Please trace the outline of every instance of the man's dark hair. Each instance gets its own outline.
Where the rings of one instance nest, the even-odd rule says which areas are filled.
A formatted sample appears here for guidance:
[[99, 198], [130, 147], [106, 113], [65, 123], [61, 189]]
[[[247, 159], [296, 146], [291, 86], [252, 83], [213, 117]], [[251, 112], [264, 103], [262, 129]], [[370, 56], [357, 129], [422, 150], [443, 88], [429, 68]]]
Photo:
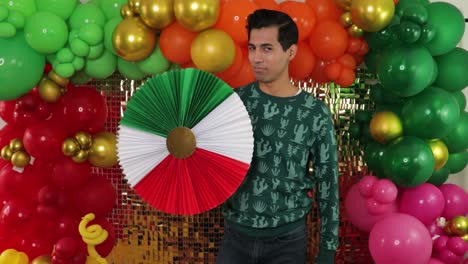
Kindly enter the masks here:
[[258, 9], [249, 15], [247, 19], [247, 29], [249, 38], [250, 40], [250, 34], [252, 29], [257, 29], [274, 26], [278, 28], [278, 41], [281, 45], [285, 52], [292, 44], [297, 44], [298, 40], [298, 30], [297, 26], [291, 17], [287, 14], [279, 11], [264, 9]]

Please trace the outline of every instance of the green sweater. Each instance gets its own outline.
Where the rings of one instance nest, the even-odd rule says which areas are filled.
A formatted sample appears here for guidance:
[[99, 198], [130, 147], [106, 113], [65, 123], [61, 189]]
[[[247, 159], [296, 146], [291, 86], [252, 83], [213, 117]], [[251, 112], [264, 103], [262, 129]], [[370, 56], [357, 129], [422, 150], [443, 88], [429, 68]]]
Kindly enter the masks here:
[[[255, 82], [236, 90], [244, 103], [251, 119], [255, 139], [252, 163], [244, 181], [233, 196], [224, 204], [223, 214], [229, 223], [242, 232], [259, 237], [274, 236], [293, 229], [303, 223], [312, 207], [313, 200], [308, 195], [309, 191], [316, 187], [321, 223], [320, 232], [319, 259], [331, 264], [338, 242], [339, 209], [337, 170], [337, 147], [332, 119], [328, 108], [323, 102], [304, 92], [291, 97], [276, 97], [266, 94], [258, 87], [259, 83]], [[313, 166], [313, 176], [308, 171], [309, 160]], [[326, 256], [327, 260], [322, 259]]]

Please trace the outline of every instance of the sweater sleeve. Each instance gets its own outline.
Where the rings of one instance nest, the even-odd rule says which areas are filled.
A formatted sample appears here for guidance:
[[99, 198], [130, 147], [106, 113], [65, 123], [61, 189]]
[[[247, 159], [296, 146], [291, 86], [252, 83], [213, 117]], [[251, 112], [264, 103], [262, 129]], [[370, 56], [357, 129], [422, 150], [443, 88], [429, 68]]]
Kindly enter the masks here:
[[315, 120], [316, 124], [320, 124], [320, 127], [317, 127], [316, 139], [311, 149], [312, 153], [313, 168], [316, 185], [316, 197], [318, 204], [320, 219], [320, 238], [318, 264], [325, 264], [334, 263], [334, 257], [338, 244], [339, 210], [338, 183], [338, 154], [335, 131], [332, 117], [328, 108], [323, 103], [321, 106], [321, 116], [320, 120]]

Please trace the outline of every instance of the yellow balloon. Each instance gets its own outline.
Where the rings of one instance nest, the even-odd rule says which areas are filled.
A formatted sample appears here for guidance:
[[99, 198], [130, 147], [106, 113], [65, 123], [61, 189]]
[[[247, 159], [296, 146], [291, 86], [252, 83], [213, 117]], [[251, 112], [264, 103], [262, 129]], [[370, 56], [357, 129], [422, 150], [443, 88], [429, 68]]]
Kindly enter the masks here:
[[48, 78], [55, 82], [57, 84], [62, 87], [66, 87], [68, 84], [70, 79], [64, 78], [58, 75], [55, 71], [51, 70], [48, 74]]
[[453, 235], [462, 236], [467, 235], [468, 233], [468, 218], [467, 218], [463, 216], [455, 216], [449, 221], [447, 225], [448, 225], [450, 230]]
[[31, 264], [50, 264], [51, 262], [51, 257], [48, 255], [41, 255], [43, 256], [39, 256], [33, 259], [30, 263]]
[[14, 249], [7, 249], [0, 254], [0, 264], [28, 264], [29, 262], [28, 256], [23, 252], [20, 252]]
[[31, 159], [28, 153], [27, 153], [23, 151], [17, 151], [16, 153], [15, 151], [11, 157], [11, 162], [14, 166], [22, 168], [29, 164]]
[[461, 236], [461, 237], [464, 241], [468, 243], [468, 233], [467, 235]]
[[370, 132], [373, 139], [380, 143], [384, 144], [388, 142], [401, 136], [403, 132], [402, 124], [400, 119], [395, 113], [388, 111], [383, 111], [381, 112], [377, 112], [372, 118], [370, 122]]
[[108, 132], [100, 132], [95, 134], [91, 148], [90, 148], [88, 160], [90, 161], [90, 163], [97, 167], [105, 168], [109, 168], [117, 164], [117, 150], [116, 145], [117, 143], [115, 134]]
[[350, 12], [345, 12], [340, 16], [339, 20], [340, 24], [344, 27], [348, 27], [352, 25], [353, 24], [352, 21]]
[[122, 17], [123, 18], [132, 17], [136, 15], [134, 11], [132, 10], [128, 4], [125, 4], [121, 6], [120, 13]]
[[19, 151], [24, 149], [24, 146], [22, 140], [18, 138], [16, 138], [11, 140], [9, 145], [10, 149], [14, 152]]
[[5, 160], [11, 160], [11, 156], [13, 155], [13, 151], [11, 150], [10, 146], [7, 145], [5, 146], [1, 149], [1, 157]]
[[119, 56], [128, 61], [138, 61], [147, 58], [152, 52], [156, 43], [156, 36], [155, 32], [144, 24], [139, 17], [127, 17], [118, 24], [113, 33], [113, 39], [112, 37], [113, 46]]
[[75, 138], [82, 150], [83, 149], [89, 149], [92, 143], [92, 135], [86, 132], [78, 132], [75, 134]]
[[128, 6], [132, 9], [134, 13], [138, 13], [139, 10], [141, 5], [142, 0], [128, 0]]
[[174, 13], [176, 18], [180, 24], [191, 31], [197, 32], [208, 28], [214, 25], [218, 19], [220, 11], [220, 0], [174, 0]]
[[140, 16], [143, 22], [148, 26], [154, 29], [162, 29], [167, 26], [171, 24], [174, 20], [174, 11], [173, 7], [174, 5], [173, 0], [142, 0], [140, 7]]
[[73, 161], [77, 163], [82, 163], [88, 160], [89, 155], [89, 151], [87, 150], [79, 150], [72, 158]]
[[343, 10], [347, 11], [350, 10], [351, 2], [351, 0], [336, 0], [334, 1], [336, 5], [336, 6]]
[[66, 138], [62, 144], [62, 153], [67, 156], [73, 156], [77, 154], [80, 150], [81, 149], [79, 144], [77, 140], [73, 138]]
[[363, 36], [364, 32], [364, 31], [355, 24], [352, 24], [348, 29], [348, 31], [350, 35], [351, 36], [355, 38], [358, 38]]
[[351, 8], [350, 10], [353, 22], [355, 24], [365, 31], [371, 32], [375, 32], [380, 30], [386, 27], [390, 22], [394, 15], [395, 9], [395, 5], [393, 0], [353, 0], [351, 3]]
[[60, 87], [57, 83], [47, 77], [43, 77], [45, 78], [42, 78], [38, 86], [38, 91], [41, 98], [45, 101], [50, 103], [54, 103], [58, 101], [61, 97], [63, 94], [63, 89], [65, 88]]
[[439, 169], [443, 167], [446, 163], [448, 160], [449, 154], [448, 149], [444, 142], [442, 140], [438, 139], [433, 139], [435, 140], [430, 140], [427, 142], [431, 149], [435, 160], [435, 164], [434, 171]]
[[214, 29], [208, 29], [198, 34], [193, 41], [191, 45], [191, 57], [194, 64], [200, 69], [208, 72], [215, 73], [223, 71], [229, 67], [232, 63], [235, 55], [235, 44], [231, 37], [225, 31]]

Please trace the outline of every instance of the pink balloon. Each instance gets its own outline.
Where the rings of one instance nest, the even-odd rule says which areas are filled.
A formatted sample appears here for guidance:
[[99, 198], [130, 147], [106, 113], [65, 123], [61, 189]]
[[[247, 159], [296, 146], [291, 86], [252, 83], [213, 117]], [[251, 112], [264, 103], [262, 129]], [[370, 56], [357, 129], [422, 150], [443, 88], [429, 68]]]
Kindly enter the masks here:
[[367, 199], [367, 208], [370, 214], [374, 215], [378, 215], [383, 214], [390, 210], [391, 210], [391, 204], [389, 203], [381, 203], [377, 201], [373, 197]]
[[445, 206], [443, 211], [441, 215], [447, 219], [450, 219], [456, 216], [460, 215], [464, 215], [468, 214], [468, 193], [462, 188], [457, 185], [448, 183], [449, 184], [444, 184], [439, 187], [440, 190], [444, 196], [445, 200]]
[[395, 264], [400, 263], [423, 264], [427, 264], [431, 256], [432, 250], [432, 240], [426, 227], [416, 218], [410, 215], [397, 213], [383, 219], [375, 224], [370, 233], [369, 238], [369, 248], [372, 256], [376, 264]]
[[372, 196], [372, 192], [374, 185], [378, 180], [378, 178], [374, 176], [370, 175], [367, 175], [362, 178], [359, 183], [359, 190], [361, 195], [365, 197], [370, 197]]
[[408, 188], [404, 190], [402, 195], [400, 201], [399, 211], [413, 216], [419, 219], [422, 223], [426, 225], [430, 225], [437, 217], [441, 216], [445, 206], [444, 197], [441, 191], [435, 186], [431, 184], [427, 183], [422, 184], [412, 188]]
[[463, 256], [468, 250], [468, 243], [464, 241], [461, 237], [455, 236], [454, 237], [450, 237], [447, 242], [447, 248], [453, 252], [455, 254], [459, 256]]
[[446, 249], [439, 252], [438, 257], [441, 261], [447, 264], [459, 264], [463, 259], [463, 257], [459, 256], [458, 256], [448, 249]]
[[433, 246], [435, 251], [438, 252], [439, 252], [446, 249], [447, 248], [448, 236], [442, 235], [434, 241], [434, 245]]
[[434, 236], [438, 235], [444, 235], [445, 233], [445, 232], [442, 227], [438, 226], [437, 221], [438, 220], [434, 220], [430, 225], [427, 225], [428, 230], [433, 238]]
[[396, 198], [398, 194], [398, 190], [396, 186], [391, 180], [385, 179], [380, 179], [374, 184], [372, 192], [375, 199], [377, 201], [381, 203], [389, 203], [393, 202]]
[[431, 258], [427, 264], [446, 264], [444, 263], [439, 260], [435, 258]]
[[349, 218], [352, 224], [361, 231], [368, 233], [372, 228], [376, 222], [396, 212], [397, 210], [397, 206], [396, 202], [390, 203], [391, 207], [386, 213], [379, 215], [374, 215], [370, 214], [367, 208], [367, 199], [363, 197], [360, 193], [359, 188], [359, 184], [354, 184], [350, 189], [347, 194], [345, 198], [345, 210], [346, 214]]

